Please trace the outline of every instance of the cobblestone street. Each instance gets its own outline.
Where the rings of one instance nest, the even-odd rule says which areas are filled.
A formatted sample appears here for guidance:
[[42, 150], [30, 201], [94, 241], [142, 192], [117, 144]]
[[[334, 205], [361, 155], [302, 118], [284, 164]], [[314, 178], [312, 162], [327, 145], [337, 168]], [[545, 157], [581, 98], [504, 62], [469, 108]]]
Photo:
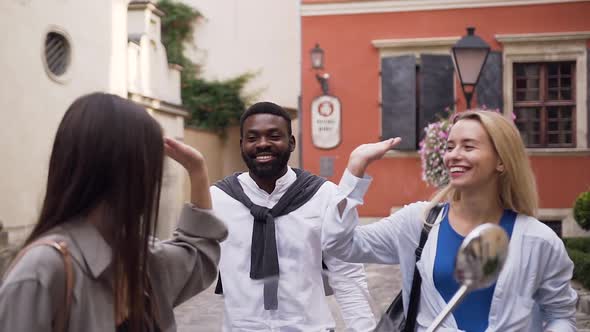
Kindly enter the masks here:
[[[214, 294], [215, 283], [205, 291], [187, 302], [176, 308], [175, 312], [179, 332], [210, 331], [220, 331], [223, 314], [223, 305], [222, 298], [218, 295]], [[374, 313], [379, 317], [385, 310], [393, 298], [399, 291], [401, 287], [400, 273], [398, 266], [389, 266], [385, 265], [367, 264], [366, 269], [369, 286], [369, 290], [373, 301], [372, 305]], [[332, 312], [337, 324], [337, 331], [343, 331], [343, 323], [334, 297], [330, 296], [328, 299]], [[368, 223], [376, 219], [363, 218], [363, 223]]]
[[[222, 319], [223, 305], [221, 297], [213, 293], [214, 285], [207, 290], [177, 308], [175, 311], [179, 332], [212, 331], [220, 331], [220, 328]], [[388, 266], [371, 264], [366, 266], [369, 285], [371, 295], [374, 301], [374, 311], [379, 315], [384, 312], [387, 306], [401, 287], [400, 276], [399, 270], [397, 266]], [[578, 329], [579, 332], [590, 332], [590, 315], [578, 311], [576, 316]], [[329, 299], [333, 314], [337, 322], [337, 331], [343, 331], [343, 324], [335, 303], [333, 296], [329, 297]]]
[[[215, 284], [204, 292], [178, 307], [175, 311], [179, 332], [210, 331], [220, 331], [223, 313], [223, 305], [222, 298], [218, 295], [214, 294]], [[385, 310], [387, 306], [399, 290], [401, 286], [399, 270], [397, 266], [390, 266], [370, 264], [366, 267], [370, 291], [373, 301], [373, 310], [379, 315]], [[343, 331], [343, 324], [333, 296], [329, 296], [329, 301], [333, 315], [337, 322], [337, 331]]]
[[[183, 304], [175, 309], [175, 314], [179, 332], [191, 332], [200, 331], [213, 332], [220, 331], [223, 314], [223, 305], [222, 298], [218, 295], [214, 294], [215, 283], [204, 292]], [[373, 301], [373, 310], [377, 317], [381, 316], [393, 298], [401, 288], [401, 281], [400, 272], [398, 266], [389, 266], [385, 265], [367, 264], [366, 269], [369, 286], [369, 290]], [[582, 312], [578, 312], [576, 318], [579, 332], [590, 332], [590, 315], [586, 314]], [[337, 331], [344, 331], [342, 319], [340, 316], [334, 297], [330, 296], [328, 300], [331, 307], [333, 316], [337, 324]], [[587, 291], [581, 289], [579, 283], [574, 283], [574, 288], [581, 294], [586, 294]], [[370, 222], [375, 219], [363, 219], [363, 223]]]

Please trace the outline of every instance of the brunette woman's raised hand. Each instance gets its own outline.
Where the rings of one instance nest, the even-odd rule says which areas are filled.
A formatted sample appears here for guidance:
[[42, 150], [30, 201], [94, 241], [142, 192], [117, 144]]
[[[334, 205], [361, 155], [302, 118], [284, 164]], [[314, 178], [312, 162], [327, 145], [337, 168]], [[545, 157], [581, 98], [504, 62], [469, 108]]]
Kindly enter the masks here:
[[347, 169], [354, 175], [358, 177], [363, 177], [366, 169], [369, 164], [374, 161], [383, 158], [384, 154], [401, 142], [401, 138], [397, 137], [375, 143], [363, 144], [353, 150], [349, 158]]
[[180, 163], [187, 171], [189, 175], [191, 184], [191, 203], [200, 208], [208, 209], [212, 208], [211, 198], [209, 190], [209, 178], [205, 160], [201, 152], [188, 145], [174, 139], [165, 136], [164, 141], [164, 146], [166, 155]]
[[164, 141], [165, 153], [170, 157], [178, 162], [186, 169], [189, 174], [196, 172], [200, 172], [205, 165], [205, 160], [202, 154], [197, 150], [192, 147], [177, 140], [165, 136]]

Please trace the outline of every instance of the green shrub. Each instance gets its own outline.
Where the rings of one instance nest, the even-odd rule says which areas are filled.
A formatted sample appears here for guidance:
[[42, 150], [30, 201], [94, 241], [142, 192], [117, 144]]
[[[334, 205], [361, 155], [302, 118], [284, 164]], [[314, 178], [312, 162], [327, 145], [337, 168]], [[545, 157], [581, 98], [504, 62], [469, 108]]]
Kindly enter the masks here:
[[585, 253], [581, 251], [573, 249], [568, 249], [568, 253], [574, 264], [574, 271], [573, 275], [576, 280], [580, 281], [585, 288], [590, 289], [590, 254]]
[[590, 254], [590, 237], [578, 237], [574, 238], [568, 238], [564, 239], [565, 246], [569, 249], [574, 250], [580, 251], [584, 253]]
[[590, 230], [590, 191], [584, 192], [579, 195], [576, 200], [574, 206], [573, 215], [574, 213], [574, 218], [579, 225], [585, 230]]

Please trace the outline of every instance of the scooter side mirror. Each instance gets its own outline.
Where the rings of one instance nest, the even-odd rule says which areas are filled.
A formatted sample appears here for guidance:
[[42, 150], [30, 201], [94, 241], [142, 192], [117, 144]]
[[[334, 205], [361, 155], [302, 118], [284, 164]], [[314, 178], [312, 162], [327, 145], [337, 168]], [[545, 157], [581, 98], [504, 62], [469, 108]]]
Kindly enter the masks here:
[[493, 224], [487, 223], [478, 226], [468, 234], [461, 244], [456, 258], [454, 274], [455, 278], [461, 286], [449, 302], [445, 308], [436, 318], [426, 332], [433, 332], [461, 301], [468, 293], [474, 290], [489, 287], [495, 283], [505, 263], [508, 253], [508, 249], [509, 239], [505, 231], [500, 226]]
[[489, 287], [495, 283], [501, 271], [507, 256], [509, 239], [506, 233], [501, 227], [494, 224], [482, 224], [469, 233], [462, 243], [456, 258], [454, 274], [455, 278], [459, 284], [468, 286], [470, 290], [485, 288]]

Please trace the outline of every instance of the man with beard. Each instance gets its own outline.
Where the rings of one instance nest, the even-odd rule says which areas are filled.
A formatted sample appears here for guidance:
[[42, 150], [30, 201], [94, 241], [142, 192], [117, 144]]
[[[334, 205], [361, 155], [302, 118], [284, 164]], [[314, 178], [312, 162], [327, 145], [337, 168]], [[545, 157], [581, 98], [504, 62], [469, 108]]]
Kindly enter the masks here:
[[[291, 152], [295, 150], [295, 139], [291, 131], [291, 119], [287, 112], [277, 105], [269, 102], [253, 104], [240, 118], [241, 137], [240, 142], [242, 157], [250, 172], [229, 176], [211, 187], [214, 212], [228, 225], [229, 237], [221, 244], [220, 275], [216, 291], [223, 294], [225, 307], [224, 314], [223, 331], [330, 331], [336, 327], [325, 297], [332, 289], [340, 307], [342, 315], [349, 331], [372, 331], [376, 325], [368, 300], [368, 289], [363, 266], [358, 264], [345, 263], [322, 253], [321, 242], [321, 231], [324, 214], [337, 189], [335, 184], [304, 171], [287, 166]], [[329, 286], [324, 277], [329, 276]]]

